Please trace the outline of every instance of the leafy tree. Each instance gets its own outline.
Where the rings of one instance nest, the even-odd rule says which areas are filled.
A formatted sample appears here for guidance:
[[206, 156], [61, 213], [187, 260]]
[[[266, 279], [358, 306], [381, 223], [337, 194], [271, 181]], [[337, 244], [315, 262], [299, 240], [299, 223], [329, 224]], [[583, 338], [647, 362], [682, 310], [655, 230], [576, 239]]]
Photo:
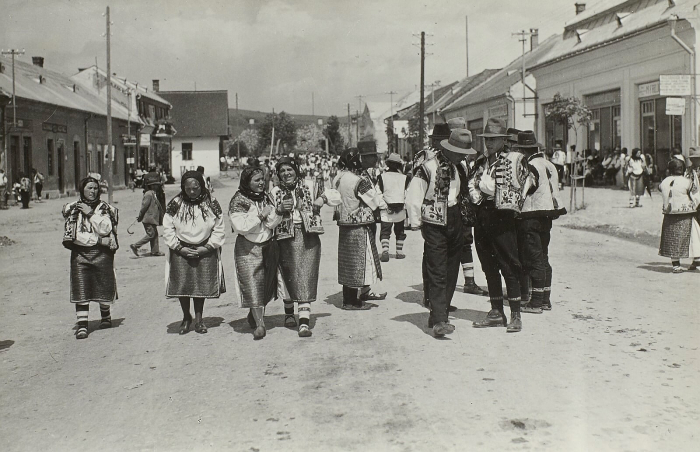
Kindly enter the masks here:
[[339, 120], [337, 116], [330, 116], [327, 122], [326, 128], [323, 133], [328, 140], [329, 144], [329, 149], [331, 153], [339, 154], [343, 150], [345, 146], [345, 141], [341, 133], [340, 128], [340, 124]]
[[280, 142], [280, 147], [291, 150], [295, 147], [297, 138], [296, 133], [297, 126], [293, 119], [285, 112], [281, 112], [278, 114], [268, 114], [263, 120], [258, 130], [259, 132], [258, 147], [262, 153], [269, 152], [272, 135], [273, 122], [275, 133], [274, 137], [275, 143], [275, 149], [279, 140]]
[[312, 124], [297, 128], [296, 135], [297, 137], [295, 149], [298, 150], [308, 152], [318, 152], [323, 148], [319, 146], [319, 142], [322, 141], [324, 136], [320, 129], [313, 124]]
[[241, 156], [252, 154], [257, 154], [259, 139], [259, 134], [257, 130], [253, 129], [247, 129], [242, 131], [236, 139], [232, 141], [231, 145], [229, 148], [229, 156], [237, 156], [238, 148], [238, 144], [240, 141]]

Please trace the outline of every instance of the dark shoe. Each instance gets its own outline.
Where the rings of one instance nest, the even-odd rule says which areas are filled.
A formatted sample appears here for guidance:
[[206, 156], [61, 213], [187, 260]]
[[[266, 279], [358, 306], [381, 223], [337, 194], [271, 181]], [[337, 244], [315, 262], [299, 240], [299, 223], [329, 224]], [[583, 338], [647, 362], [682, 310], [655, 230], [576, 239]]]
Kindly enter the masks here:
[[473, 282], [466, 283], [464, 284], [463, 291], [465, 293], [473, 294], [483, 296], [487, 296], [489, 295], [488, 291], [484, 290], [475, 283], [472, 281]]
[[433, 326], [433, 333], [435, 337], [442, 337], [447, 334], [451, 334], [455, 330], [455, 326], [447, 322], [439, 322]]
[[511, 315], [511, 321], [508, 325], [507, 327], [507, 331], [508, 333], [515, 332], [520, 332], [522, 329], [522, 325], [521, 316], [520, 312], [512, 312]]
[[371, 309], [371, 305], [364, 303], [360, 304], [362, 305], [347, 304], [343, 304], [342, 308], [341, 309], [350, 311], [363, 310], [367, 310]]
[[543, 303], [542, 310], [545, 311], [551, 311], [552, 309], [552, 305], [549, 303], [545, 303], [544, 305]]
[[528, 303], [521, 307], [521, 312], [523, 313], [542, 314], [543, 310], [542, 307], [537, 307], [533, 306], [529, 303]]
[[380, 257], [381, 262], [387, 262], [390, 260], [389, 253], [385, 251], [385, 252], [382, 253], [381, 258]]
[[359, 298], [363, 301], [370, 300], [383, 300], [387, 297], [387, 292], [376, 294], [373, 292], [368, 292], [362, 296]]
[[406, 255], [402, 253], [397, 251], [395, 257], [397, 259], [402, 259], [406, 258]]
[[255, 330], [253, 334], [254, 336], [254, 340], [259, 340], [265, 337], [266, 335], [266, 330], [264, 326], [258, 326]]
[[254, 317], [252, 313], [252, 311], [249, 311], [247, 318], [248, 323], [250, 327], [250, 328], [255, 329], [257, 326], [257, 324]]
[[310, 337], [312, 336], [312, 332], [309, 327], [309, 326], [305, 324], [301, 324], [299, 327], [298, 332], [298, 336], [301, 337]]
[[153, 257], [165, 256], [164, 255], [164, 253], [156, 252], [151, 252], [149, 255]]
[[189, 332], [192, 321], [191, 317], [188, 319], [183, 319], [180, 326], [179, 333], [181, 335], [183, 335]]
[[286, 314], [285, 317], [284, 322], [284, 326], [290, 328], [295, 328], [297, 327], [297, 323], [293, 314]]
[[473, 327], [477, 328], [496, 327], [505, 327], [507, 324], [507, 319], [504, 314], [498, 311], [494, 310], [490, 310], [485, 319], [480, 321], [473, 322]]
[[137, 247], [133, 244], [129, 245], [129, 246], [131, 250], [134, 254], [134, 255], [138, 257], [139, 256], [138, 247]]
[[86, 327], [79, 327], [76, 333], [76, 339], [84, 339], [88, 337], [88, 331]]
[[195, 332], [196, 332], [200, 334], [204, 334], [208, 332], [208, 330], [206, 326], [202, 320], [201, 322], [197, 323], [196, 322], [194, 326]]
[[111, 317], [105, 317], [107, 318], [102, 318], [100, 324], [99, 323], [99, 328], [102, 329], [111, 328], [112, 326], [112, 324]]

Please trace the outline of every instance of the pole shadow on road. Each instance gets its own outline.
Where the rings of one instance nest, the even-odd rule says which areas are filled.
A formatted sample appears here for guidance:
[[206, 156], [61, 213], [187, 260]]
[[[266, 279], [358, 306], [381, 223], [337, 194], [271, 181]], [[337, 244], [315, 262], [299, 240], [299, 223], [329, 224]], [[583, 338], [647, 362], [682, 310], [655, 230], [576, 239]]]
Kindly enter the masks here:
[[638, 266], [637, 268], [655, 272], [660, 273], [672, 273], [672, 267], [670, 261], [662, 263], [658, 262], [647, 263], [643, 265]]
[[[236, 333], [243, 334], [252, 334], [253, 330], [249, 325], [247, 319], [247, 310], [245, 310], [245, 316], [240, 319], [235, 320], [228, 323]], [[274, 315], [266, 315], [264, 318], [266, 331], [279, 327], [284, 328], [284, 314], [278, 314]], [[328, 313], [319, 313], [317, 314], [311, 314], [309, 322], [311, 330], [315, 327], [317, 319], [330, 316], [332, 315]], [[296, 330], [296, 326], [288, 329]]]
[[[93, 331], [100, 330], [99, 325], [102, 320], [92, 320], [88, 322], [88, 330], [89, 332]], [[112, 325], [110, 329], [118, 328], [123, 322], [126, 318], [121, 318], [119, 319], [112, 319]], [[73, 331], [77, 331], [78, 325], [76, 324], [72, 327]]]
[[1, 340], [0, 343], [0, 352], [1, 352], [8, 349], [9, 348], [16, 342], [12, 340]]
[[[202, 320], [205, 325], [208, 329], [213, 328], [219, 327], [223, 323], [224, 319], [221, 317], [204, 317]], [[182, 320], [180, 320], [167, 325], [167, 334], [179, 334], [179, 330]]]

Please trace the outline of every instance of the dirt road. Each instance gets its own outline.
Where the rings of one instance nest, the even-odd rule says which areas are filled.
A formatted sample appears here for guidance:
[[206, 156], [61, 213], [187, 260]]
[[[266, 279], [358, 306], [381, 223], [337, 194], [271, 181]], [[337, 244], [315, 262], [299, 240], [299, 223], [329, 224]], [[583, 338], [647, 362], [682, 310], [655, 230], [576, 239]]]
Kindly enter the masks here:
[[[700, 422], [698, 297], [700, 272], [674, 275], [653, 248], [597, 234], [554, 227], [550, 260], [554, 266], [553, 311], [540, 315], [523, 315], [524, 330], [517, 334], [506, 334], [505, 329], [476, 330], [470, 324], [488, 310], [487, 298], [457, 292], [454, 299], [456, 333], [442, 340], [434, 339], [427, 328], [427, 311], [420, 306], [422, 240], [416, 232], [408, 234], [405, 260], [383, 264], [385, 279], [376, 287], [390, 296], [367, 312], [342, 312], [340, 287], [336, 282], [337, 230], [326, 207], [319, 300], [312, 307], [313, 338], [303, 339], [284, 327], [281, 301], [268, 308], [268, 337], [255, 342], [228, 280], [229, 293], [204, 305], [209, 334], [177, 335], [181, 314], [178, 303], [164, 298], [164, 257], [132, 258], [127, 249], [143, 232], [138, 224], [132, 237], [125, 230], [136, 215], [141, 194], [122, 191], [114, 194], [121, 212], [120, 248], [115, 261], [120, 299], [113, 309], [114, 329], [97, 330], [98, 307], [91, 307], [90, 338], [78, 341], [74, 336], [75, 312], [68, 298], [68, 253], [61, 245], [63, 200], [46, 201], [27, 211], [0, 211], [0, 233], [17, 243], [0, 248], [1, 313], [0, 318], [0, 435], [3, 451], [194, 451], [373, 451], [478, 450], [625, 451], [696, 450]], [[224, 269], [233, 267], [233, 234], [229, 234], [224, 250]], [[234, 191], [233, 184], [215, 192], [225, 210]], [[477, 267], [477, 283], [486, 284]]]

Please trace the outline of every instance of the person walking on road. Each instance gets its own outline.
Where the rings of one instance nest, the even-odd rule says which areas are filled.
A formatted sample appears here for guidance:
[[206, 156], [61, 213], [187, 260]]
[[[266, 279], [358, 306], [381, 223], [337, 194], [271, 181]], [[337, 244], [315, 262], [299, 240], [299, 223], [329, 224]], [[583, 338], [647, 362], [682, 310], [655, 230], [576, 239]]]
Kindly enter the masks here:
[[35, 169], [32, 169], [33, 176], [33, 180], [36, 192], [36, 200], [40, 202], [41, 200], [42, 191], [43, 187], [44, 177], [42, 173]]
[[320, 208], [325, 204], [333, 206], [340, 204], [340, 195], [335, 189], [322, 189], [325, 182], [321, 179], [316, 179], [316, 183], [304, 179], [294, 160], [289, 157], [281, 157], [276, 165], [276, 171], [279, 175], [279, 186], [272, 188], [271, 195], [277, 214], [282, 218], [280, 223], [275, 229], [275, 235], [278, 243], [280, 259], [279, 266], [284, 285], [283, 298], [285, 314], [284, 326], [297, 327], [294, 315], [294, 304], [297, 303], [299, 319], [298, 332], [299, 337], [310, 337], [312, 333], [310, 326], [311, 304], [316, 301], [321, 255], [321, 241], [319, 235], [324, 232], [319, 217]]
[[408, 184], [408, 178], [402, 173], [403, 162], [397, 153], [393, 153], [386, 160], [388, 171], [379, 175], [377, 184], [387, 207], [380, 210], [381, 220], [380, 240], [382, 247], [381, 262], [389, 262], [389, 255], [391, 231], [393, 226], [396, 242], [396, 259], [404, 259], [403, 247], [406, 236], [404, 228], [404, 222], [406, 218], [405, 203], [405, 194]]
[[[521, 296], [520, 282], [522, 278], [522, 269], [518, 254], [517, 232], [514, 211], [498, 209], [495, 201], [496, 191], [496, 179], [499, 172], [503, 170], [501, 161], [506, 159], [505, 140], [508, 136], [505, 122], [495, 117], [488, 121], [483, 134], [479, 135], [484, 138], [485, 146], [484, 154], [477, 159], [469, 179], [468, 190], [470, 202], [476, 206], [476, 222], [474, 233], [477, 253], [487, 280], [491, 309], [484, 320], [474, 322], [473, 326], [477, 328], [507, 326], [507, 332], [519, 332], [522, 328], [520, 308]], [[504, 303], [501, 277], [505, 280], [512, 321], [508, 323], [504, 311]]]
[[[519, 133], [516, 148], [526, 156], [529, 174], [523, 188], [524, 202], [516, 224], [518, 231], [517, 243], [524, 276], [521, 280], [521, 291], [523, 304], [520, 312], [540, 314], [545, 310], [551, 310], [551, 300], [552, 268], [548, 258], [552, 221], [567, 213], [558, 188], [558, 174], [555, 166], [547, 160], [533, 131], [524, 131]], [[528, 304], [524, 302], [531, 283], [532, 290]]]
[[239, 189], [232, 198], [229, 205], [229, 215], [234, 233], [238, 234], [234, 247], [235, 279], [240, 308], [249, 308], [248, 323], [254, 330], [254, 340], [262, 339], [266, 334], [264, 319], [265, 307], [269, 302], [278, 298], [279, 272], [279, 251], [277, 242], [274, 236], [274, 229], [282, 222], [282, 217], [277, 214], [272, 200], [265, 191], [265, 173], [261, 166], [245, 168], [241, 174]]
[[[382, 206], [383, 200], [377, 192], [368, 177], [363, 176], [363, 167], [371, 164], [372, 160], [371, 151], [361, 158], [358, 148], [351, 148], [344, 152], [345, 171], [340, 172], [334, 181], [334, 186], [341, 196], [341, 200], [337, 223], [339, 227], [338, 250], [338, 283], [343, 286], [343, 310], [368, 310], [372, 307], [365, 301], [372, 300], [383, 300], [387, 293], [376, 294], [371, 291], [371, 285], [382, 278], [382, 271], [375, 240], [376, 230], [374, 211]], [[376, 153], [373, 160], [376, 164]]]
[[697, 219], [698, 197], [699, 188], [695, 186], [694, 181], [684, 176], [685, 170], [685, 165], [681, 160], [672, 158], [668, 165], [669, 176], [664, 179], [658, 188], [662, 194], [663, 202], [662, 207], [664, 215], [660, 240], [659, 255], [671, 259], [674, 274], [678, 274], [684, 271], [680, 263], [681, 258], [693, 258], [692, 270], [696, 269], [700, 263], [700, 226]]
[[7, 210], [7, 196], [8, 198], [7, 191], [7, 177], [4, 169], [0, 168], [0, 209]]
[[629, 208], [641, 207], [640, 200], [645, 191], [645, 185], [644, 176], [647, 171], [645, 159], [640, 148], [634, 148], [630, 158], [627, 162], [625, 170], [627, 177], [627, 184], [630, 192], [629, 199]]
[[464, 241], [464, 228], [460, 205], [463, 190], [467, 182], [467, 169], [463, 159], [468, 155], [477, 154], [472, 148], [472, 133], [464, 128], [452, 131], [449, 138], [441, 141], [434, 157], [424, 162], [418, 169], [408, 188], [406, 203], [412, 229], [421, 229], [424, 242], [423, 258], [425, 275], [425, 282], [429, 296], [430, 313], [427, 327], [432, 328], [435, 337], [441, 337], [454, 331], [455, 327], [449, 323], [448, 312], [457, 282]]
[[217, 298], [226, 291], [223, 269], [221, 259], [221, 248], [225, 241], [225, 229], [221, 206], [217, 200], [211, 196], [207, 189], [202, 174], [196, 171], [187, 171], [181, 178], [181, 192], [168, 203], [163, 221], [164, 240], [170, 251], [166, 260], [166, 298], [179, 298], [183, 316], [179, 331], [181, 335], [188, 332], [192, 323], [192, 317], [190, 311], [190, 299], [193, 299], [195, 315], [194, 328], [197, 333], [205, 334], [208, 330], [203, 320], [204, 301], [208, 298]]
[[130, 248], [137, 257], [139, 256], [139, 247], [144, 245], [150, 242], [151, 256], [163, 256], [159, 249], [158, 226], [163, 224], [163, 217], [165, 213], [164, 207], [158, 199], [157, 192], [160, 188], [162, 184], [160, 179], [148, 174], [144, 179], [144, 193], [140, 211], [137, 217], [137, 221], [142, 223], [145, 230], [146, 236], [134, 244], [130, 245]]
[[118, 247], [117, 233], [118, 217], [118, 210], [109, 204], [100, 200], [100, 182], [89, 176], [79, 183], [79, 200], [64, 205], [62, 211], [65, 221], [62, 245], [71, 251], [70, 266], [70, 301], [75, 304], [77, 319], [76, 339], [84, 339], [88, 337], [88, 324], [89, 302], [99, 303], [101, 316], [100, 328], [110, 328], [112, 324], [110, 307], [117, 298], [116, 281], [114, 265], [114, 256]]
[[22, 173], [20, 176], [20, 196], [22, 205], [21, 209], [28, 209], [31, 196], [32, 189], [31, 182], [27, 174]]

